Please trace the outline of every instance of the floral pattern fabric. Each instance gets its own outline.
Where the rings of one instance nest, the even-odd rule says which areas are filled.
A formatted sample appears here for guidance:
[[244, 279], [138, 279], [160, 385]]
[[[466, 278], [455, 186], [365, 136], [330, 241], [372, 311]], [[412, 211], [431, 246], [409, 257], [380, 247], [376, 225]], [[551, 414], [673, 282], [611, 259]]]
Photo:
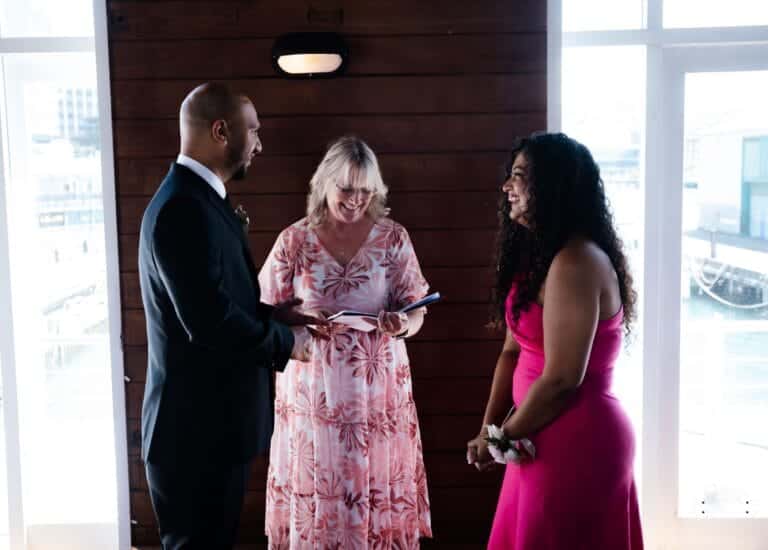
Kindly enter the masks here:
[[[367, 333], [334, 324], [330, 340], [314, 339], [311, 362], [291, 362], [276, 378], [275, 427], [271, 445], [267, 487], [266, 530], [272, 549], [418, 549], [420, 537], [431, 537], [430, 510], [417, 414], [413, 399], [409, 361], [404, 341], [373, 331]], [[303, 299], [305, 309], [334, 312], [344, 309], [372, 312], [397, 309], [426, 295], [428, 289], [406, 229], [386, 218], [376, 222], [363, 245], [346, 265], [341, 265], [325, 248], [305, 218], [281, 232], [259, 275], [263, 301], [275, 304], [295, 297]]]

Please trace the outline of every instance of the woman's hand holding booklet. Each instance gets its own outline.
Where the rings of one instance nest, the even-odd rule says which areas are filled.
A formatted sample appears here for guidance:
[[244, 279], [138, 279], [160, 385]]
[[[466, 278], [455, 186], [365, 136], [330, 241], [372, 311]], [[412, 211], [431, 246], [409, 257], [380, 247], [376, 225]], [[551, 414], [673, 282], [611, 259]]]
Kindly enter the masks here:
[[[373, 330], [377, 326], [379, 317], [377, 313], [348, 310], [342, 310], [326, 318], [328, 322], [333, 323], [342, 324], [354, 329], [366, 332]], [[397, 313], [405, 314], [413, 310], [424, 307], [438, 301], [441, 297], [439, 292], [435, 292], [398, 310]]]

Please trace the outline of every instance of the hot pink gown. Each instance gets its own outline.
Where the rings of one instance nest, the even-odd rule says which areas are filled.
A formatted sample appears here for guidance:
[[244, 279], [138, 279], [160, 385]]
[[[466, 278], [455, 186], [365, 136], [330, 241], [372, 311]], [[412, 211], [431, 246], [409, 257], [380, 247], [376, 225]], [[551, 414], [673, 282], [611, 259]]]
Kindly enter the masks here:
[[[613, 317], [599, 322], [584, 380], [570, 406], [554, 421], [531, 438], [538, 451], [534, 461], [521, 465], [507, 465], [488, 546], [492, 550], [639, 550], [643, 548], [642, 533], [633, 473], [635, 446], [632, 426], [617, 399], [610, 391], [614, 363], [619, 354], [622, 340], [622, 311]], [[522, 349], [513, 377], [513, 397], [516, 404], [521, 404], [531, 385], [542, 373], [544, 366], [543, 327], [543, 308], [537, 304], [522, 312], [517, 323], [513, 322], [511, 311], [513, 290], [506, 300], [506, 321]]]

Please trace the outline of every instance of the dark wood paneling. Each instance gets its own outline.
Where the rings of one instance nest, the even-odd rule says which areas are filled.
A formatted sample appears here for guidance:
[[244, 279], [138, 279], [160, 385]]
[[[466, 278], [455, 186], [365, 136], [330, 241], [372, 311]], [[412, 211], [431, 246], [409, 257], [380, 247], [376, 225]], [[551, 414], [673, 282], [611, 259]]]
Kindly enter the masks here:
[[142, 307], [138, 271], [133, 272], [123, 272], [120, 276], [121, 300], [123, 309], [134, 309]]
[[[435, 451], [425, 453], [424, 459], [430, 487], [466, 487], [470, 488], [479, 486], [498, 487], [502, 476], [502, 469], [495, 470], [484, 476], [479, 475], [475, 468], [468, 466], [463, 453], [452, 451]], [[268, 464], [266, 456], [259, 456], [252, 462], [248, 484], [248, 489], [252, 491], [266, 491], [266, 479]], [[136, 457], [132, 457], [129, 461], [131, 480], [130, 490], [135, 491], [148, 491], [143, 461]], [[467, 441], [476, 434], [466, 434]]]
[[[146, 0], [113, 0], [109, 2], [110, 24], [110, 35], [113, 40], [157, 39], [161, 35], [164, 39], [233, 38], [273, 37], [286, 32], [300, 30], [330, 30], [341, 31], [349, 35], [382, 35], [541, 32], [546, 31], [546, 3], [539, 0], [517, 0], [513, 5], [507, 0], [488, 0], [475, 7], [462, 0], [431, 0], [416, 2], [405, 0], [382, 2], [375, 0], [348, 0], [330, 4], [323, 2], [313, 3], [268, 0], [255, 3], [232, 0], [214, 1]], [[339, 8], [343, 9], [342, 21], [337, 21], [335, 16]]]
[[[499, 194], [494, 191], [468, 191], [462, 192], [436, 194], [432, 192], [420, 192], [392, 194], [389, 204], [392, 210], [391, 216], [410, 230], [423, 229], [493, 229], [497, 224], [495, 212]], [[233, 205], [241, 204], [249, 214], [250, 222], [249, 228], [250, 232], [279, 231], [285, 227], [286, 220], [303, 218], [306, 210], [306, 196], [301, 194], [262, 195], [240, 195], [232, 194], [231, 200]], [[142, 197], [125, 197], [120, 201], [118, 214], [120, 234], [134, 234], [139, 232], [141, 217], [150, 199], [147, 195]]]
[[[227, 84], [254, 99], [257, 110], [264, 116], [288, 113], [298, 115], [327, 115], [343, 113], [362, 114], [394, 114], [431, 112], [456, 113], [479, 113], [542, 112], [546, 106], [546, 81], [543, 72], [512, 75], [399, 76], [395, 77], [357, 78], [352, 77], [312, 81], [267, 79], [231, 81]], [[140, 80], [118, 81], [113, 86], [113, 114], [116, 119], [150, 118], [155, 119], [177, 119], [181, 101], [200, 82], [196, 81], [160, 80], [149, 83]]]
[[132, 381], [144, 381], [146, 378], [147, 362], [147, 350], [146, 346], [124, 346], [123, 355], [125, 377], [126, 376]]
[[[457, 451], [427, 452], [424, 457], [425, 467], [428, 474], [428, 483], [430, 487], [442, 487], [469, 488], [480, 487], [499, 488], [503, 474], [503, 469], [499, 468], [484, 475], [479, 475], [475, 468], [468, 466], [463, 454]], [[252, 463], [248, 484], [248, 490], [253, 491], [265, 491], [268, 462], [266, 456], [259, 456]], [[133, 457], [129, 460], [131, 479], [130, 490], [136, 492], [148, 492], [148, 488], [143, 463], [139, 458]], [[467, 439], [471, 438], [474, 434], [468, 434]]]
[[141, 427], [140, 420], [128, 418], [126, 427], [127, 431], [129, 459], [140, 459], [141, 453]]
[[[488, 378], [492, 376], [496, 361], [501, 348], [501, 337], [499, 333], [496, 340], [482, 340], [470, 341], [464, 340], [448, 342], [408, 341], [407, 348], [411, 363], [411, 370], [413, 378], [418, 381], [436, 378]], [[145, 346], [127, 346], [124, 353], [125, 373], [133, 382], [142, 382], [146, 378], [147, 360], [147, 351]], [[461, 385], [460, 379], [456, 384]]]
[[[430, 322], [425, 324], [421, 331], [413, 338], [413, 342], [426, 341], [477, 340], [489, 340], [498, 339], [497, 335], [486, 327], [488, 316], [488, 309], [486, 305], [480, 304], [454, 304], [446, 303], [440, 305], [440, 315], [430, 315]], [[146, 346], [145, 318], [143, 310], [124, 310], [123, 315], [123, 338], [125, 346]]]
[[[108, 0], [117, 187], [125, 373], [129, 380], [126, 384], [133, 545], [159, 544], [140, 456], [140, 411], [147, 361], [146, 338], [137, 271], [137, 235], [143, 210], [178, 152], [177, 110], [183, 95], [201, 81], [219, 79], [252, 96], [263, 123], [264, 153], [256, 158], [245, 181], [228, 186], [234, 202], [244, 204], [251, 216], [249, 240], [256, 265], [263, 261], [280, 230], [304, 215], [307, 185], [327, 144], [340, 135], [354, 133], [365, 139], [377, 153], [390, 196], [393, 217], [409, 230], [427, 280], [446, 297], [443, 303], [431, 307], [422, 332], [408, 346], [431, 498], [434, 538], [422, 547], [464, 550], [484, 548], [492, 519], [502, 471], [481, 475], [465, 463], [466, 441], [477, 433], [503, 334], [487, 330], [488, 298], [493, 281], [492, 257], [496, 218], [496, 200], [506, 153], [516, 138], [546, 127], [546, 3], [539, 0], [468, 2], [456, 0], [396, 1], [352, 0], [298, 2], [290, 0]], [[270, 53], [275, 36], [294, 30], [335, 30], [344, 34], [352, 54], [345, 77], [322, 81], [286, 81], [272, 72]], [[260, 457], [253, 465], [240, 531], [243, 548], [266, 548], [263, 532], [266, 459]]]
[[[448, 548], [455, 548], [453, 544], [470, 544], [487, 537], [493, 517], [497, 492], [485, 487], [459, 488], [430, 487], [429, 494], [432, 510], [432, 528], [435, 539], [430, 546], [428, 542], [424, 547], [444, 548], [437, 542], [444, 537], [452, 544]], [[244, 506], [241, 515], [241, 539], [246, 535], [251, 542], [263, 536], [263, 531], [265, 508], [265, 493], [261, 491], [248, 491], [245, 496]], [[148, 493], [134, 490], [131, 494], [131, 505], [133, 529], [144, 529], [147, 537], [156, 527]], [[139, 544], [154, 544], [155, 540], [146, 540]]]
[[434, 452], [447, 452], [454, 453], [458, 460], [465, 459], [466, 446], [467, 442], [478, 434], [481, 426], [484, 404], [484, 400], [475, 415], [435, 415], [431, 416], [419, 414], [421, 435], [425, 453]]
[[[503, 476], [504, 471], [502, 467], [495, 468], [483, 474], [479, 473], [474, 466], [467, 465], [466, 459], [465, 446], [461, 452], [450, 451], [446, 452], [427, 452], [424, 456], [425, 467], [427, 474], [429, 488], [445, 487], [456, 488], [471, 488], [488, 487], [491, 492], [499, 489]], [[467, 434], [467, 441], [477, 434]]]
[[[422, 267], [466, 267], [487, 266], [491, 264], [495, 231], [490, 229], [486, 230], [476, 230], [414, 230], [409, 232]], [[277, 231], [271, 232], [253, 232], [249, 234], [249, 243], [254, 260], [259, 266], [268, 255], [278, 235]], [[123, 272], [137, 271], [138, 235], [120, 235], [119, 242], [120, 246], [121, 268]]]
[[[467, 151], [507, 151], [517, 138], [545, 128], [544, 113], [524, 113], [520, 114], [464, 114], [388, 116], [382, 115], [261, 118], [261, 135], [264, 146], [263, 155], [300, 154], [320, 154], [330, 142], [341, 135], [356, 134], [365, 139], [375, 151], [417, 153]], [[115, 120], [114, 128], [118, 158], [147, 158], [161, 156], [168, 157], [176, 154], [178, 146], [178, 123], [174, 120], [136, 120]]]
[[[430, 450], [432, 437], [423, 437], [425, 446], [425, 464], [427, 469], [433, 531], [435, 539], [423, 547], [453, 548], [452, 544], [482, 544], [489, 530], [503, 473], [501, 469], [481, 474], [465, 463], [465, 441], [475, 435], [476, 427], [465, 422], [456, 422], [456, 417], [429, 417], [422, 421], [422, 431], [428, 426], [438, 438], [455, 440], [453, 448], [447, 449], [442, 442], [443, 451]], [[265, 476], [265, 461], [258, 458], [251, 472], [251, 480], [242, 511], [240, 539], [253, 543], [262, 539], [263, 530], [265, 495], [262, 481]], [[136, 544], [154, 544], [156, 535], [156, 524], [146, 486], [142, 481], [137, 481], [137, 485], [131, 487], [131, 505], [132, 533]], [[143, 468], [140, 462], [135, 462], [135, 478], [143, 477]], [[443, 540], [452, 545], [447, 547], [437, 543]]]
[[[428, 416], [441, 415], [482, 415], [483, 404], [489, 394], [491, 383], [491, 377], [475, 377], [458, 380], [454, 378], [437, 378], [417, 380], [413, 381], [414, 397], [419, 414]], [[128, 417], [132, 419], [140, 419], [144, 386], [143, 382], [134, 381], [126, 384], [126, 400]], [[468, 357], [467, 362], [471, 364], [472, 359]]]
[[[457, 303], [486, 303], [490, 295], [493, 273], [490, 268], [476, 267], [457, 268], [435, 267], [425, 267], [423, 272], [432, 289], [441, 292], [444, 302]], [[138, 277], [138, 272], [127, 272], [121, 274], [121, 285], [123, 305], [125, 309], [142, 309]], [[437, 314], [441, 306], [437, 304]]]
[[[537, 33], [413, 36], [351, 36], [346, 38], [349, 49], [354, 53], [346, 72], [349, 76], [400, 75], [526, 73], [540, 71], [545, 65], [546, 33]], [[113, 80], [135, 79], [142, 80], [179, 79], [243, 79], [259, 77], [276, 77], [271, 62], [272, 38], [252, 39], [237, 39], [224, 38], [214, 40], [208, 39], [176, 41], [159, 40], [117, 41], [112, 44]]]
[[[507, 157], [506, 153], [490, 152], [456, 152], [437, 154], [378, 154], [381, 170], [392, 196], [400, 192], [411, 191], [452, 191], [497, 189], [500, 185], [503, 165]], [[309, 181], [321, 157], [320, 153], [297, 156], [260, 156], [255, 159], [246, 179], [230, 186], [234, 195], [247, 194], [306, 193], [309, 187]], [[161, 159], [123, 159], [118, 162], [118, 190], [121, 198], [138, 195], [152, 195], [168, 172], [173, 156]]]
[[[419, 413], [421, 436], [425, 453], [440, 452], [459, 453], [455, 456], [464, 457], [463, 453], [466, 449], [466, 442], [476, 436], [481, 426], [484, 404], [483, 402], [478, 404], [477, 414], [445, 415], [426, 415]], [[138, 419], [130, 418], [128, 421], [129, 453], [131, 457], [139, 457], [141, 448], [140, 423]]]

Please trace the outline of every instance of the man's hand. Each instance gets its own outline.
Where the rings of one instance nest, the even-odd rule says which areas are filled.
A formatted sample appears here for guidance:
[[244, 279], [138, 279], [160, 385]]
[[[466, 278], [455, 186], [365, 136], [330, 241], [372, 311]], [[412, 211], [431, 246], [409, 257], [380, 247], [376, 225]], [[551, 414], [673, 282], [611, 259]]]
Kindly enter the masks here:
[[276, 304], [272, 315], [273, 319], [288, 326], [298, 326], [311, 325], [324, 326], [328, 324], [326, 320], [320, 317], [307, 315], [295, 309], [304, 302], [298, 298], [294, 298], [283, 302]]
[[303, 327], [293, 326], [291, 330], [294, 336], [294, 345], [291, 353], [290, 358], [298, 361], [307, 362], [311, 359], [311, 348], [312, 336], [307, 328]]

